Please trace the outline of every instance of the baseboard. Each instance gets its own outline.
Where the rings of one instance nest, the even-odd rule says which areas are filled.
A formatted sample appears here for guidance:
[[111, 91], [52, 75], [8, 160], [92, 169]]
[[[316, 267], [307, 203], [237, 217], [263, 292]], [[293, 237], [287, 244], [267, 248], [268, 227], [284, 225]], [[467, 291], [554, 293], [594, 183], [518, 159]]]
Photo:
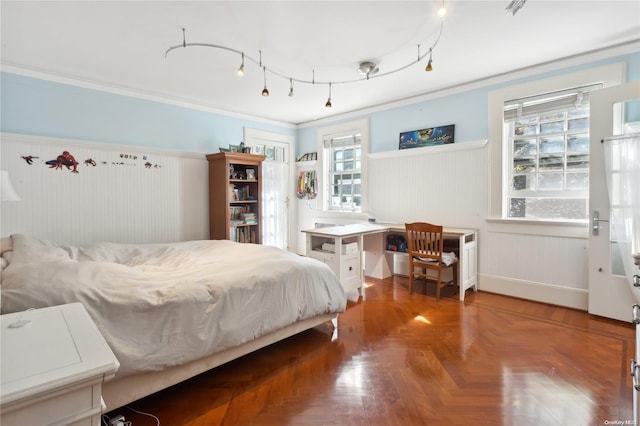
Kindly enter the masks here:
[[588, 309], [588, 291], [583, 289], [579, 289], [509, 278], [485, 274], [478, 274], [478, 286], [479, 290], [511, 296], [556, 305], [587, 311]]

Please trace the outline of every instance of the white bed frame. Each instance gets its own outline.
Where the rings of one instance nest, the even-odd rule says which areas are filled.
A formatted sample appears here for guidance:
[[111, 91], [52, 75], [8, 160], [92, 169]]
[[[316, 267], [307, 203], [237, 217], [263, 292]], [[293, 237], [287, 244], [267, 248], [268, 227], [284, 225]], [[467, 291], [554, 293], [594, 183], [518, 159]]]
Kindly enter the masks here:
[[176, 384], [204, 372], [291, 336], [330, 321], [333, 329], [332, 341], [337, 338], [337, 314], [325, 314], [292, 324], [282, 329], [243, 344], [182, 365], [160, 371], [156, 371], [117, 378], [117, 372], [115, 378], [103, 384], [103, 397], [108, 410], [112, 410]]
[[[318, 316], [297, 322], [259, 338], [240, 345], [185, 364], [158, 371], [153, 371], [119, 378], [117, 372], [114, 378], [103, 383], [102, 395], [108, 411], [124, 406], [129, 403], [174, 385], [233, 360], [304, 331], [331, 321], [332, 332], [331, 341], [337, 339], [337, 314], [333, 313]], [[0, 238], [0, 253], [12, 250], [12, 240], [8, 238]]]

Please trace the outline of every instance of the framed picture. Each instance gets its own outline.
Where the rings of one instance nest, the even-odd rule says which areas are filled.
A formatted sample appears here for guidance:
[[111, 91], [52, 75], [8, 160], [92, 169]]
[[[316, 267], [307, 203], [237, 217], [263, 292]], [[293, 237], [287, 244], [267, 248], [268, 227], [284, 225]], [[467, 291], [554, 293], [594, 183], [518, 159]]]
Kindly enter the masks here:
[[239, 149], [238, 145], [231, 145], [230, 143], [229, 147], [229, 151], [232, 152], [233, 152], [237, 153]]
[[419, 147], [440, 145], [454, 143], [454, 135], [455, 125], [448, 125], [446, 126], [435, 127], [405, 132], [400, 133], [399, 144], [399, 149], [405, 149]]

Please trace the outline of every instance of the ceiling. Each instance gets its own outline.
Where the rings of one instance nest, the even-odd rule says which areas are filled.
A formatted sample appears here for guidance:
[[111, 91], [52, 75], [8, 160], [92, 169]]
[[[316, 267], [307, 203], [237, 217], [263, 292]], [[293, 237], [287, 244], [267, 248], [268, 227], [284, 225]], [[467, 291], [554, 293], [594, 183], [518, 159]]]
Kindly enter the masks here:
[[[121, 1], [1, 1], [1, 60], [4, 70], [30, 70], [131, 91], [131, 92], [285, 123], [300, 124], [432, 92], [591, 51], [640, 40], [640, 1], [558, 1], [530, 0], [514, 16], [504, 12], [509, 1], [446, 1], [447, 12], [438, 41], [442, 20], [436, 13], [442, 1]], [[270, 97], [260, 96], [264, 85], [263, 70], [247, 58], [244, 78], [236, 75], [241, 59], [239, 54], [219, 49], [199, 47], [177, 48], [164, 57], [168, 47], [182, 44], [182, 28], [186, 28], [186, 42], [215, 44], [241, 51], [258, 61], [261, 52]], [[417, 61], [419, 50], [423, 56], [437, 40], [433, 53], [433, 72], [424, 72], [428, 57], [396, 74], [380, 75]], [[367, 80], [355, 71], [360, 62], [369, 60], [379, 64], [379, 75]], [[273, 75], [269, 70], [300, 80], [315, 80], [316, 84], [294, 83], [294, 97], [288, 97], [290, 80]], [[328, 81], [334, 82], [331, 89], [332, 108], [324, 108], [329, 94]], [[337, 82], [362, 79], [351, 83]]]

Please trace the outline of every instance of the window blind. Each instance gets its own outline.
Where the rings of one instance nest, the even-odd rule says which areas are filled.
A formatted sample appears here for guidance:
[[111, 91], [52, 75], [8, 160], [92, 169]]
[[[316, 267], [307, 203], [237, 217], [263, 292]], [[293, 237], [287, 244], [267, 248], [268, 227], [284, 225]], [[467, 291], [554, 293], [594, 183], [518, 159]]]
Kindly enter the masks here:
[[327, 139], [324, 139], [323, 144], [325, 149], [332, 148], [354, 146], [361, 144], [360, 134], [352, 134], [352, 135], [336, 137], [331, 138]]
[[549, 93], [518, 99], [506, 101], [504, 104], [504, 122], [506, 123], [547, 114], [563, 112], [575, 109], [583, 106], [585, 107], [589, 105], [589, 101], [590, 91], [595, 89], [602, 88], [602, 83], [596, 84]]

